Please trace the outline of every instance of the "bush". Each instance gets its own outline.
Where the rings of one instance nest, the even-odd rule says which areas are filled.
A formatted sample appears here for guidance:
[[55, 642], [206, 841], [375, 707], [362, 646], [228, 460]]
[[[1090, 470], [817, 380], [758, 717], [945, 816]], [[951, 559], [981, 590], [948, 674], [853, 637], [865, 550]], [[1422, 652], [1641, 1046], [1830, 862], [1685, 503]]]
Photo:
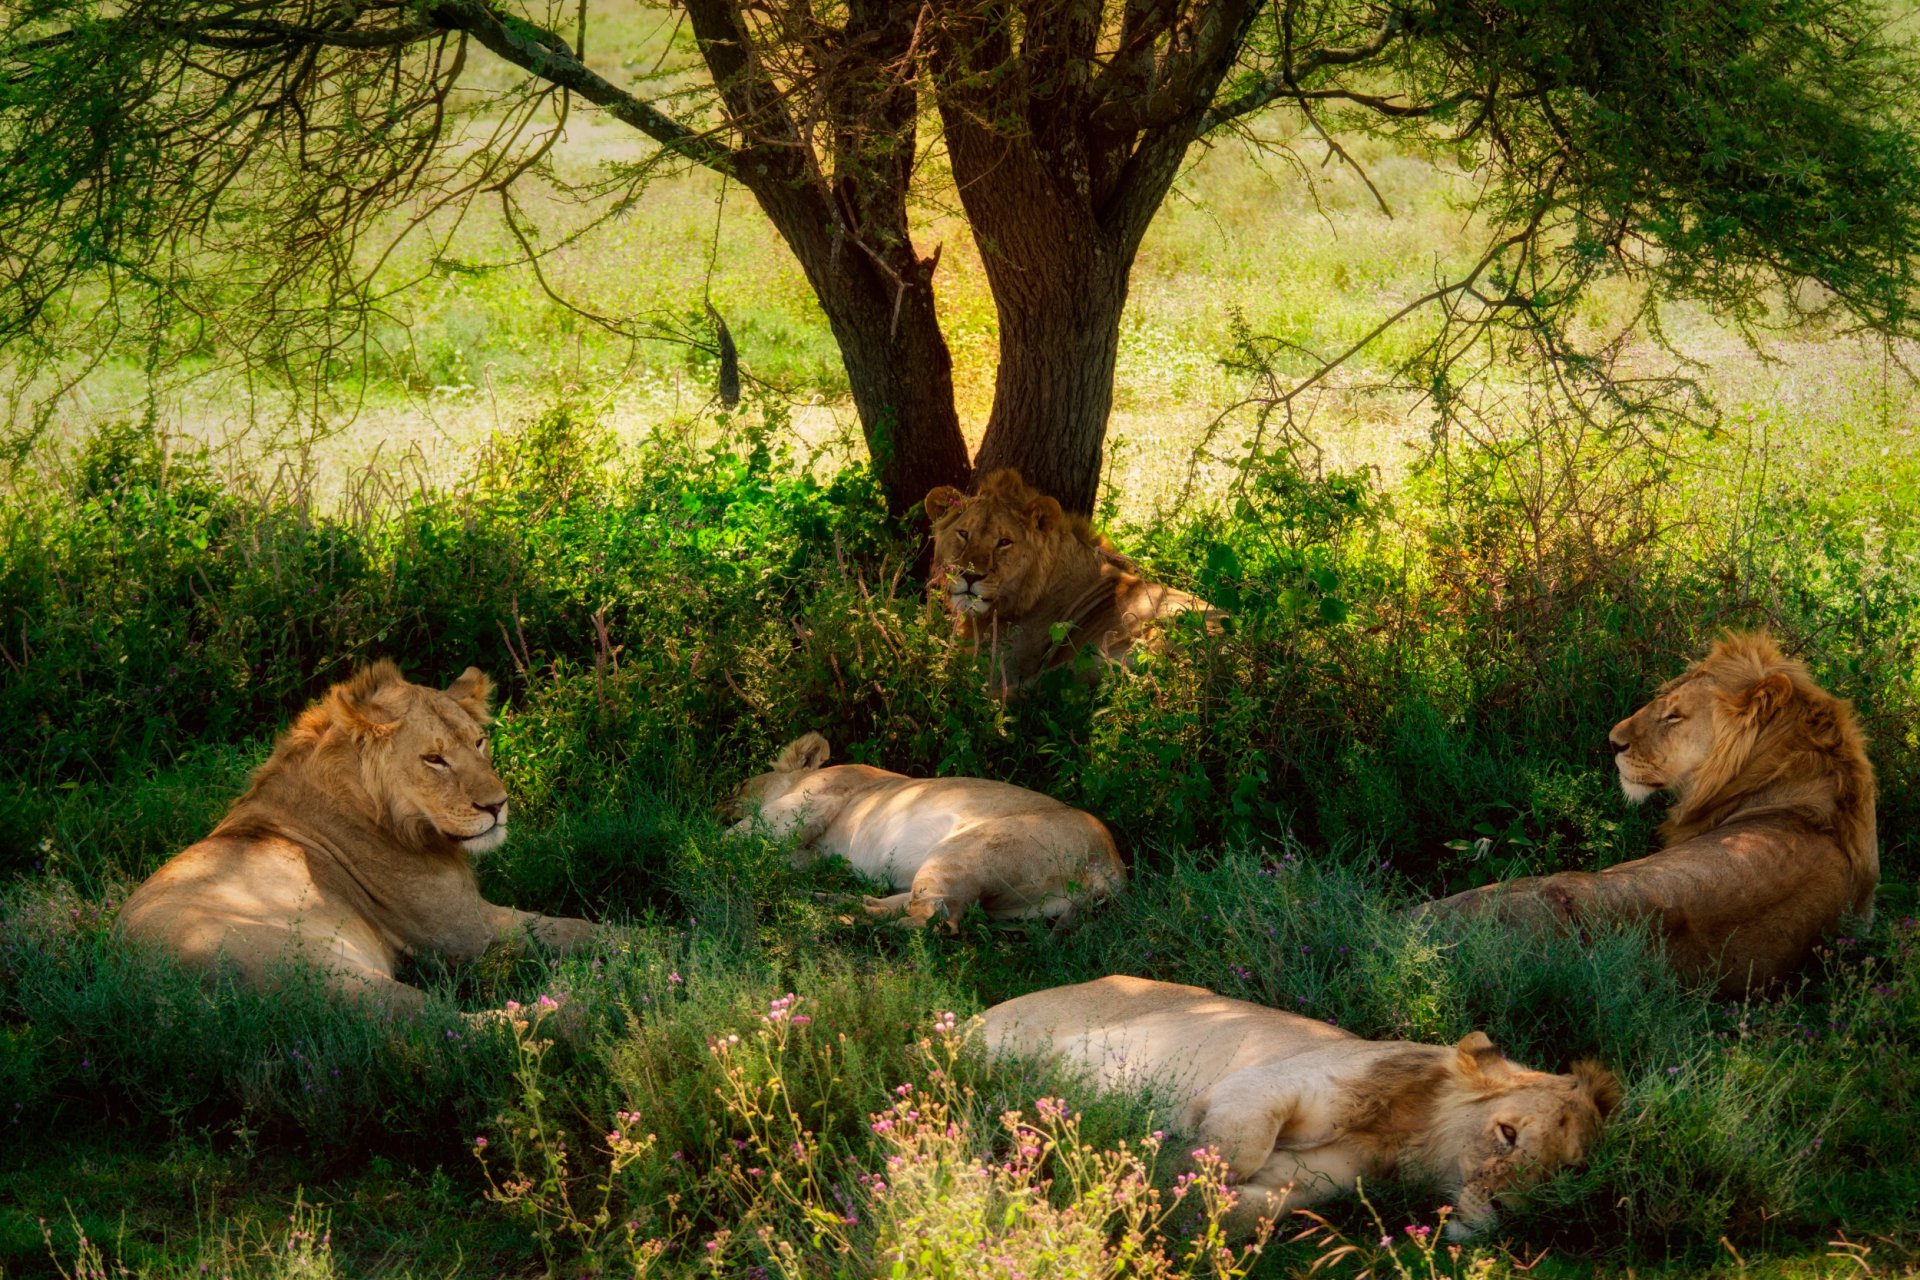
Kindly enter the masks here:
[[[1028, 1229], [1060, 1239], [1080, 1270], [1119, 1196], [1172, 1195], [1172, 1169], [1140, 1143], [1168, 1121], [1163, 1099], [1100, 1094], [1028, 1064], [928, 1063], [920, 1043], [933, 1016], [1115, 971], [1199, 984], [1381, 1036], [1445, 1041], [1482, 1028], [1518, 1060], [1553, 1069], [1591, 1053], [1621, 1072], [1629, 1094], [1587, 1170], [1557, 1178], [1505, 1221], [1516, 1240], [1647, 1263], [1698, 1264], [1724, 1247], [1819, 1248], [1833, 1229], [1910, 1231], [1920, 1172], [1911, 1147], [1920, 968], [1907, 911], [1920, 809], [1920, 534], [1909, 519], [1920, 478], [1899, 458], [1722, 493], [1710, 479], [1619, 473], [1606, 482], [1638, 504], [1599, 522], [1543, 505], [1520, 453], [1452, 455], [1385, 498], [1360, 475], [1316, 474], [1283, 455], [1255, 456], [1236, 501], [1113, 531], [1154, 572], [1233, 610], [1224, 634], [1175, 625], [1168, 645], [1091, 687], [1064, 672], [1002, 706], [914, 579], [918, 540], [889, 526], [871, 476], [855, 467], [821, 479], [781, 452], [778, 416], [709, 446], [663, 438], [624, 453], [575, 405], [563, 404], [490, 443], [454, 483], [328, 508], [302, 491], [248, 492], [137, 427], [103, 432], [60, 480], [0, 513], [0, 870], [0, 1124], [43, 1153], [92, 1133], [152, 1154], [192, 1133], [225, 1151], [288, 1150], [347, 1172], [343, 1204], [382, 1161], [406, 1211], [475, 1232], [518, 1223], [514, 1259], [543, 1243], [551, 1267], [787, 1267], [797, 1249], [866, 1274], [918, 1239], [932, 1268]], [[359, 661], [394, 654], [422, 681], [486, 668], [508, 694], [494, 744], [517, 811], [515, 840], [479, 869], [495, 900], [615, 921], [599, 953], [558, 964], [506, 947], [463, 973], [417, 965], [435, 1011], [417, 1026], [387, 1026], [333, 1006], [295, 974], [272, 999], [209, 986], [113, 943], [110, 912], [132, 883], [212, 826], [290, 715]], [[1601, 748], [1607, 729], [1728, 625], [1765, 622], [1802, 647], [1819, 678], [1857, 701], [1874, 739], [1887, 884], [1877, 931], [1836, 946], [1802, 988], [1733, 1008], [1681, 988], [1632, 930], [1521, 944], [1489, 926], [1440, 942], [1402, 912], [1421, 897], [1521, 872], [1605, 865], [1650, 850], [1653, 816], [1624, 805]], [[824, 731], [837, 755], [915, 774], [984, 774], [1039, 788], [1102, 815], [1133, 859], [1133, 887], [1064, 938], [967, 919], [957, 940], [838, 922], [808, 891], [857, 887], [844, 866], [792, 871], [777, 844], [721, 841], [711, 803], [805, 729]], [[455, 1012], [553, 993], [576, 1002], [585, 1034], [530, 1059], [526, 1036], [474, 1034]], [[1442, 1255], [1404, 1241], [1327, 1261], [1356, 1268], [1499, 1265], [1495, 1252]], [[908, 1085], [946, 1108], [955, 1129], [874, 1131]], [[996, 1194], [940, 1217], [929, 1191], [985, 1169]], [[41, 1266], [45, 1242], [0, 1210], [0, 1260]], [[806, 1186], [783, 1200], [756, 1182], [796, 1142]], [[1327, 1229], [1351, 1243], [1381, 1236], [1365, 1205], [1331, 1212]], [[1369, 1191], [1388, 1221], [1431, 1209], [1415, 1187]], [[1321, 1246], [1273, 1245], [1255, 1273], [1306, 1269]], [[58, 1217], [23, 1163], [8, 1193]], [[1007, 1158], [1038, 1135], [1047, 1159], [1009, 1172]], [[232, 1259], [238, 1238], [211, 1233], [197, 1257]], [[874, 1192], [891, 1156], [912, 1170]], [[860, 1226], [826, 1224], [845, 1196]], [[1036, 1100], [1066, 1100], [1037, 1129]], [[591, 1230], [557, 1230], [559, 1205]]]

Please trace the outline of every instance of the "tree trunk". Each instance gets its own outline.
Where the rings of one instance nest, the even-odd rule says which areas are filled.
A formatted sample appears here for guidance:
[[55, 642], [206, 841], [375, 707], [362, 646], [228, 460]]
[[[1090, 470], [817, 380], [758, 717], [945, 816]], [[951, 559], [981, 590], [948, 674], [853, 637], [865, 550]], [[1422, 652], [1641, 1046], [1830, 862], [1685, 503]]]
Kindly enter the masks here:
[[1008, 274], [1017, 276], [1024, 287], [994, 287], [999, 319], [999, 360], [993, 405], [976, 464], [977, 475], [1003, 467], [1015, 467], [1029, 483], [1058, 499], [1070, 512], [1092, 512], [1102, 471], [1104, 441], [1112, 406], [1118, 339], [1133, 254], [1106, 243], [1092, 227], [1078, 243], [1022, 245], [1017, 270], [1004, 243], [997, 254]]
[[[999, 318], [999, 356], [994, 403], [975, 466], [977, 475], [1009, 465], [1072, 512], [1091, 513], [1097, 496], [1113, 392], [1118, 340], [1131, 268], [1146, 230], [1177, 171], [1192, 129], [1177, 124], [1124, 147], [1077, 123], [1055, 131], [1044, 120], [1025, 125], [995, 115], [964, 86], [939, 98], [956, 185], [981, 252]], [[982, 46], [989, 64], [999, 55], [996, 32]]]
[[823, 262], [789, 238], [825, 311], [840, 350], [875, 470], [887, 494], [890, 514], [901, 516], [937, 485], [966, 486], [971, 472], [955, 404], [951, 357], [935, 311], [930, 264], [915, 261], [910, 248], [903, 256], [905, 286], [896, 286], [867, 263], [848, 262], [860, 249], [842, 247], [836, 264], [830, 247]]
[[[892, 69], [910, 58], [920, 8], [895, 0], [852, 0], [847, 15], [850, 52], [817, 87], [828, 105], [828, 159], [824, 167], [790, 110], [786, 94], [749, 55], [740, 7], [728, 0], [686, 0], [687, 11], [731, 122], [743, 138], [734, 170], [796, 256], [828, 319], [843, 358], [874, 466], [894, 517], [903, 515], [937, 485], [965, 486], [971, 473], [954, 401], [951, 357], [938, 323], [932, 287], [934, 260], [920, 260], [912, 244], [907, 202], [916, 150], [914, 87]], [[869, 112], [880, 128], [859, 128]]]
[[899, 212], [900, 230], [873, 245], [834, 231], [831, 209], [812, 186], [801, 181], [761, 180], [746, 184], [795, 255], [825, 312], [842, 357], [875, 471], [885, 491], [890, 514], [900, 518], [936, 485], [966, 486], [971, 474], [954, 398], [951, 356], [938, 323], [932, 286], [933, 262], [919, 260], [905, 234], [904, 202]]

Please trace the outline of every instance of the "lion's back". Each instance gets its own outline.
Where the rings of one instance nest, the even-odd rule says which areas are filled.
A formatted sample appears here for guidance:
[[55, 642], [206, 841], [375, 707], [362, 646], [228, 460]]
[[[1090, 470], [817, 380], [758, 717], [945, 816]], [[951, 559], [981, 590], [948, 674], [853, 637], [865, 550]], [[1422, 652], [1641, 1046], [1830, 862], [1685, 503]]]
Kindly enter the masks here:
[[223, 951], [237, 960], [236, 949], [247, 950], [263, 926], [284, 933], [301, 913], [315, 908], [318, 896], [301, 846], [283, 837], [266, 834], [217, 833], [190, 846], [164, 864], [136, 889], [120, 912], [117, 927], [124, 939], [161, 945], [187, 963], [205, 968]]
[[984, 1014], [983, 1029], [989, 1050], [1022, 1055], [1047, 1054], [1093, 1070], [1110, 1083], [1130, 1078], [1199, 1087], [1247, 1064], [1310, 1053], [1364, 1051], [1366, 1043], [1328, 1024], [1193, 986], [1113, 974], [1098, 980], [1035, 992], [994, 1006]]

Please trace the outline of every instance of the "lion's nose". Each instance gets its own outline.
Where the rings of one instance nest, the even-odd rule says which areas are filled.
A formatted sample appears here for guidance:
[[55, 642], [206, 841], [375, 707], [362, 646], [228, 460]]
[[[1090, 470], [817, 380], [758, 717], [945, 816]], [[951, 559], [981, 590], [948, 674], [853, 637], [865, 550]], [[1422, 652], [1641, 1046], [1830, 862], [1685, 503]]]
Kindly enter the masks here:
[[1608, 745], [1612, 753], [1616, 756], [1628, 749], [1629, 744], [1609, 735]]
[[968, 569], [962, 569], [960, 575], [966, 586], [971, 587], [986, 576], [985, 572]]
[[475, 802], [474, 807], [479, 810], [497, 819], [506, 802], [483, 803]]

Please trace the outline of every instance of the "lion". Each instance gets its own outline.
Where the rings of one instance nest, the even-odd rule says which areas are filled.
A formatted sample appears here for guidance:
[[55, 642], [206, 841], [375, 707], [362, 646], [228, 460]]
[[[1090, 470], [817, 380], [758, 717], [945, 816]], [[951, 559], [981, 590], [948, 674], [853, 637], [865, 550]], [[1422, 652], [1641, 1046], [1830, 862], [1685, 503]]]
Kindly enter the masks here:
[[926, 495], [923, 506], [932, 524], [934, 572], [958, 635], [993, 654], [995, 692], [1003, 697], [1051, 668], [1070, 662], [1089, 643], [1105, 662], [1124, 662], [1140, 638], [1165, 619], [1198, 610], [1213, 628], [1227, 615], [1195, 596], [1142, 578], [1133, 563], [1120, 555], [1081, 517], [1066, 514], [1058, 502], [1027, 485], [1015, 469], [1000, 469], [983, 478], [972, 498], [947, 485], [935, 488]]
[[249, 987], [267, 988], [286, 957], [301, 958], [323, 971], [329, 991], [403, 1015], [420, 1011], [425, 993], [394, 978], [401, 957], [428, 952], [455, 961], [472, 961], [497, 942], [523, 932], [557, 952], [588, 946], [596, 929], [585, 920], [542, 916], [488, 903], [480, 896], [470, 858], [500, 847], [507, 835], [508, 795], [491, 762], [487, 734], [491, 682], [471, 667], [444, 691], [406, 682], [392, 662], [378, 661], [333, 688], [298, 717], [251, 779], [249, 788], [210, 835], [172, 858], [137, 888], [121, 912], [118, 927], [124, 939], [158, 946], [203, 972], [230, 969]]
[[1467, 1238], [1491, 1225], [1499, 1200], [1518, 1200], [1531, 1185], [1584, 1160], [1621, 1095], [1613, 1074], [1592, 1061], [1577, 1062], [1565, 1076], [1530, 1070], [1504, 1058], [1484, 1033], [1474, 1032], [1453, 1046], [1366, 1040], [1329, 1024], [1190, 986], [1111, 975], [1095, 981], [1039, 991], [993, 1006], [983, 1016], [984, 1040], [990, 1053], [1040, 1058], [1089, 1070], [1100, 1086], [1162, 1089], [1179, 1107], [1176, 1124], [1217, 1155], [1238, 1195], [1226, 1225], [1239, 1231], [1354, 1191], [1359, 1180], [1405, 1172], [1431, 1180], [1456, 1208], [1445, 1229], [1453, 1238]]
[[1051, 919], [1059, 930], [1071, 924], [1082, 908], [1123, 888], [1127, 876], [1112, 835], [1097, 818], [1045, 795], [1007, 783], [979, 778], [917, 779], [859, 763], [825, 768], [831, 748], [823, 735], [811, 731], [787, 745], [774, 759], [772, 772], [749, 778], [721, 808], [736, 821], [727, 834], [735, 839], [759, 830], [777, 839], [796, 838], [795, 868], [804, 868], [823, 854], [843, 857], [863, 874], [890, 882], [898, 893], [861, 899], [866, 913], [919, 929], [939, 920], [952, 933], [970, 905], [978, 902], [991, 920]]
[[1687, 981], [1715, 982], [1720, 997], [1733, 1000], [1793, 973], [1846, 915], [1869, 918], [1879, 874], [1873, 771], [1851, 706], [1818, 687], [1801, 663], [1786, 659], [1766, 633], [1730, 634], [1608, 735], [1621, 785], [1633, 804], [1665, 789], [1675, 798], [1661, 832], [1664, 851], [1594, 873], [1572, 871], [1485, 886], [1429, 905], [1430, 913], [1498, 912], [1503, 918], [1563, 926], [1592, 918], [1650, 922], [1676, 971]]

